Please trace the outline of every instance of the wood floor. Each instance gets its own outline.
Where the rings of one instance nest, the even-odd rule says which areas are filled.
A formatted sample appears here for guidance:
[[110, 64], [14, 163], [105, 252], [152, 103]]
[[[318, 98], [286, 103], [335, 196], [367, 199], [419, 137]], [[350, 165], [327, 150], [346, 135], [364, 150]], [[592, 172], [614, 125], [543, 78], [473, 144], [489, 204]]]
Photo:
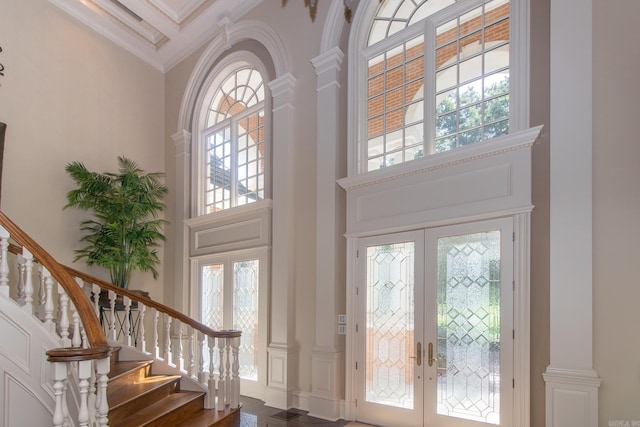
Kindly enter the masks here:
[[278, 409], [265, 406], [261, 401], [243, 396], [241, 397], [242, 407], [241, 412], [240, 427], [338, 427], [343, 427], [347, 425], [349, 421], [340, 420], [333, 422], [328, 421], [309, 416], [305, 411], [293, 410], [285, 411]]

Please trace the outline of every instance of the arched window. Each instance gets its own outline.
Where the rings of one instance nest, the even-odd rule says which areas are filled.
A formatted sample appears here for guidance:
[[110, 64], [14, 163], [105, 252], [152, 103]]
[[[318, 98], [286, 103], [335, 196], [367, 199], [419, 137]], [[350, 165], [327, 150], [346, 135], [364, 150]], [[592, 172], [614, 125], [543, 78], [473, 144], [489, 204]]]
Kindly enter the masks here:
[[230, 64], [214, 75], [206, 92], [200, 115], [201, 144], [197, 201], [199, 215], [204, 215], [255, 202], [264, 199], [266, 190], [267, 144], [265, 130], [265, 87], [262, 74], [255, 66], [245, 61], [238, 61]]
[[360, 134], [358, 138], [358, 173], [367, 172], [504, 135], [513, 130], [510, 124], [510, 47], [511, 6], [509, 0], [388, 0], [371, 7], [368, 32], [361, 32], [361, 52], [358, 73], [359, 78], [367, 83], [358, 88]]

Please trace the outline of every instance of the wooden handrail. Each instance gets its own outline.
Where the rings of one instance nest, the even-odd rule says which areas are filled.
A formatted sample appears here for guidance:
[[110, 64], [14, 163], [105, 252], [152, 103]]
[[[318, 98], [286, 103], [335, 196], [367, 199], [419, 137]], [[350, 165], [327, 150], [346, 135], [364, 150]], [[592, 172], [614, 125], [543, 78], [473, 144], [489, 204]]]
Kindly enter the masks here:
[[210, 337], [223, 338], [241, 337], [241, 331], [233, 330], [224, 330], [220, 331], [212, 329], [201, 323], [167, 306], [157, 302], [152, 299], [139, 294], [117, 286], [75, 269], [68, 266], [63, 266], [71, 276], [81, 278], [84, 282], [95, 284], [104, 289], [113, 291], [120, 295], [126, 296], [132, 300], [142, 303], [148, 308], [153, 308], [178, 320], [182, 323], [188, 325]]
[[60, 264], [45, 250], [30, 237], [0, 210], [0, 223], [10, 234], [12, 239], [22, 246], [28, 249], [49, 272], [52, 276], [64, 289], [70, 299], [73, 303], [79, 315], [85, 330], [88, 343], [90, 347], [97, 348], [104, 348], [109, 346], [93, 307], [82, 290], [69, 273], [64, 266]]
[[[241, 331], [233, 330], [225, 330], [219, 331], [212, 329], [201, 323], [187, 316], [182, 313], [142, 295], [117, 286], [75, 269], [58, 263], [54, 259], [54, 263], [70, 276], [74, 285], [72, 290], [76, 291], [80, 289], [72, 278], [77, 277], [88, 283], [95, 284], [104, 289], [113, 291], [120, 295], [126, 296], [132, 300], [142, 303], [147, 307], [153, 308], [178, 320], [182, 323], [190, 326], [208, 336], [216, 338], [232, 338], [241, 336]], [[30, 245], [24, 245], [22, 241], [16, 238], [14, 240], [26, 247], [32, 252], [34, 259], [49, 268], [42, 260], [38, 251], [30, 249]], [[15, 254], [21, 254], [23, 250], [18, 246], [10, 244], [9, 251]], [[89, 305], [92, 316], [96, 318], [93, 308], [87, 300], [85, 295], [80, 292], [85, 302]], [[0, 211], [0, 221], [4, 226], [4, 221], [11, 221]], [[37, 244], [22, 232], [21, 233], [37, 247], [41, 249]], [[11, 233], [13, 238], [13, 231], [9, 227], [5, 227]], [[58, 280], [53, 271], [50, 270], [51, 274]], [[13, 224], [14, 230], [21, 230]], [[72, 299], [78, 310], [80, 312], [75, 300]], [[68, 293], [67, 286], [63, 286]], [[98, 326], [102, 332], [99, 322]], [[85, 318], [81, 317], [84, 323]], [[43, 249], [42, 252], [46, 253]]]

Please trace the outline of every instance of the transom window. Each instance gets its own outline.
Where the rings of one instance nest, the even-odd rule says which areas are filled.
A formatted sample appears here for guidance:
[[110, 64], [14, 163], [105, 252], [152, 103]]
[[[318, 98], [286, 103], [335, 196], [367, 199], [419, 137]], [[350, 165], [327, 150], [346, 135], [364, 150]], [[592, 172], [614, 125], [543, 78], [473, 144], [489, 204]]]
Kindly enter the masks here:
[[439, 153], [506, 134], [510, 132], [510, 0], [386, 0], [378, 7], [366, 38], [363, 51], [366, 76], [366, 92], [359, 98], [364, 101], [363, 125], [365, 129], [359, 147], [360, 171], [370, 171], [420, 158], [427, 154]]
[[262, 76], [259, 71], [247, 64], [238, 64], [236, 68], [225, 77], [221, 84], [213, 86], [209, 91], [211, 95], [206, 105], [205, 128], [203, 132], [204, 142], [202, 200], [203, 213], [207, 214], [262, 200], [265, 196], [265, 114], [264, 109], [265, 89]]

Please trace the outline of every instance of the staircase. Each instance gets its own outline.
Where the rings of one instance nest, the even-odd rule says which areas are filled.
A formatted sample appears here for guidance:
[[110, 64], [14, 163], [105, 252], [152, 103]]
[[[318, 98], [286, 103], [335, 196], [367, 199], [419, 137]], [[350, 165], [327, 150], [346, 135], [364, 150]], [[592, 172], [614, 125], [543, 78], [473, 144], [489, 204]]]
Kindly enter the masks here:
[[212, 409], [204, 409], [205, 392], [187, 391], [180, 389], [180, 375], [168, 374], [153, 374], [153, 360], [119, 361], [119, 347], [112, 351], [109, 384], [107, 394], [110, 407], [109, 416], [109, 425], [113, 427], [140, 427], [145, 426], [166, 427], [204, 427], [214, 426], [225, 427], [238, 426], [240, 421], [240, 408], [219, 411]]
[[[22, 405], [6, 399], [0, 409], [9, 425], [97, 426], [128, 427], [150, 426], [159, 427], [231, 427], [240, 425], [239, 331], [215, 331], [184, 315], [147, 297], [119, 288], [59, 263], [0, 211], [0, 326], [5, 340], [0, 348], [0, 374], [10, 375], [11, 381], [0, 385], [0, 395], [10, 396], [15, 384], [31, 393], [23, 393], [28, 402]], [[125, 320], [123, 332], [118, 338], [115, 321], [99, 323], [105, 308], [99, 306], [99, 293], [106, 290], [109, 296], [108, 319], [115, 319], [116, 298], [123, 302], [124, 318], [129, 320], [133, 304], [140, 315], [137, 330]], [[19, 412], [16, 406], [33, 409]]]

